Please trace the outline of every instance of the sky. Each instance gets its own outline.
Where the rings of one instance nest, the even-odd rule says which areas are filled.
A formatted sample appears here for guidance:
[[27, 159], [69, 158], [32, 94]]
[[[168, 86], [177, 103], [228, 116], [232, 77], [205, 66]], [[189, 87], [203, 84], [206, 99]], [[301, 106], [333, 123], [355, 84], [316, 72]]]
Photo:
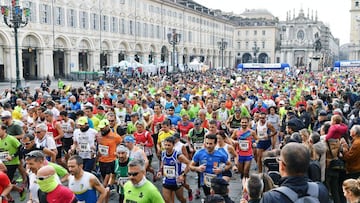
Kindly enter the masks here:
[[308, 7], [310, 10], [310, 17], [311, 15], [311, 10], [314, 10], [314, 17], [317, 10], [318, 14], [318, 20], [323, 22], [330, 27], [330, 29], [334, 37], [340, 39], [340, 45], [350, 42], [350, 16], [351, 0], [271, 0], [202, 0], [193, 0], [196, 2], [211, 9], [219, 9], [226, 12], [233, 12], [236, 14], [240, 14], [246, 10], [244, 9], [266, 9], [282, 21], [286, 20], [286, 15], [287, 11], [291, 11], [291, 17], [293, 14], [293, 9], [295, 9], [296, 17], [302, 7], [304, 11], [306, 17], [307, 15]]

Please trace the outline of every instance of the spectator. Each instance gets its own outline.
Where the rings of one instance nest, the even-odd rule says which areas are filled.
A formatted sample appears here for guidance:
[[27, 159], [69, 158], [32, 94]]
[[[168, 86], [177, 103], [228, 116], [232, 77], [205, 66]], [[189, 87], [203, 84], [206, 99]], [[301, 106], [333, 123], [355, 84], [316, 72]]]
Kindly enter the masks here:
[[[292, 191], [296, 192], [299, 197], [303, 196], [309, 193], [308, 188], [309, 190], [310, 185], [307, 178], [305, 176], [310, 160], [310, 154], [308, 150], [304, 145], [297, 143], [290, 143], [285, 145], [281, 151], [279, 159], [279, 171], [282, 177], [280, 185], [288, 188]], [[260, 202], [264, 203], [283, 202], [281, 203], [291, 202], [288, 197], [284, 194], [273, 189], [265, 193], [261, 201]], [[318, 198], [320, 203], [328, 203], [329, 201], [328, 191], [322, 183], [315, 183], [318, 190]]]
[[344, 139], [341, 140], [343, 151], [343, 158], [346, 162], [346, 166], [347, 178], [359, 178], [360, 176], [360, 125], [355, 125], [351, 128], [350, 132], [350, 136], [354, 139], [353, 140], [350, 146], [346, 143]]
[[358, 179], [348, 179], [344, 181], [342, 186], [343, 188], [344, 196], [345, 196], [348, 203], [359, 203], [360, 201], [360, 180]]

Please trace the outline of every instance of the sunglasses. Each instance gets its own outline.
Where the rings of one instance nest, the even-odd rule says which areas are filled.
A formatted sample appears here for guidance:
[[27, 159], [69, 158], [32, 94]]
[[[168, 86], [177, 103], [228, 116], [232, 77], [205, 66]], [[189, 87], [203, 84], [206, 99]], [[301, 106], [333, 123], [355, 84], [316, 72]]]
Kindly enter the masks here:
[[34, 133], [39, 134], [37, 133], [41, 133], [41, 131], [35, 131]]
[[22, 144], [26, 145], [30, 145], [32, 143], [30, 142], [27, 142]]
[[136, 172], [132, 173], [128, 172], [128, 176], [133, 176], [134, 177], [138, 175], [139, 173], [140, 172]]
[[41, 180], [45, 180], [52, 176], [53, 175], [48, 175], [50, 176], [43, 176], [37, 177], [37, 179], [43, 181]]
[[114, 122], [116, 120], [107, 120], [110, 122]]

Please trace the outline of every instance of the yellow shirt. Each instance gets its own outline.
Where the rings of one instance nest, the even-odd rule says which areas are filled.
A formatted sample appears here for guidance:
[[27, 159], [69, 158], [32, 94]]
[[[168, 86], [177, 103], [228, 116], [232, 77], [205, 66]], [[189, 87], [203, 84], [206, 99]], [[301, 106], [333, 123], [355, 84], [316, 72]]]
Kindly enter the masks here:
[[13, 111], [12, 112], [12, 118], [16, 120], [22, 120], [22, 115], [20, 110], [20, 112], [16, 110], [15, 110]]
[[161, 151], [164, 150], [164, 140], [168, 137], [172, 136], [174, 133], [175, 132], [171, 130], [168, 132], [160, 131], [158, 135], [158, 145], [159, 143], [161, 147]]
[[100, 121], [97, 117], [93, 116], [91, 116], [93, 117], [89, 119], [93, 122], [94, 128], [95, 130], [99, 131], [100, 129], [98, 127]]

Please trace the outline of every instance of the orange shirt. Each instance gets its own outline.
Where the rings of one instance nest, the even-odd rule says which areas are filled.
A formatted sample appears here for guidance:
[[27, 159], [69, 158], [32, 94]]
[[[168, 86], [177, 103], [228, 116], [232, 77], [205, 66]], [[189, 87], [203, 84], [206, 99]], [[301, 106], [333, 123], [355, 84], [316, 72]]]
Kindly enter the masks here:
[[116, 155], [115, 154], [117, 145], [121, 143], [122, 141], [122, 137], [110, 131], [108, 135], [104, 136], [102, 136], [99, 140], [99, 151], [101, 155], [99, 158], [99, 161], [102, 162], [108, 163], [113, 161], [116, 159]]
[[225, 107], [229, 110], [233, 109], [232, 108], [233, 103], [232, 100], [226, 100], [225, 105]]

